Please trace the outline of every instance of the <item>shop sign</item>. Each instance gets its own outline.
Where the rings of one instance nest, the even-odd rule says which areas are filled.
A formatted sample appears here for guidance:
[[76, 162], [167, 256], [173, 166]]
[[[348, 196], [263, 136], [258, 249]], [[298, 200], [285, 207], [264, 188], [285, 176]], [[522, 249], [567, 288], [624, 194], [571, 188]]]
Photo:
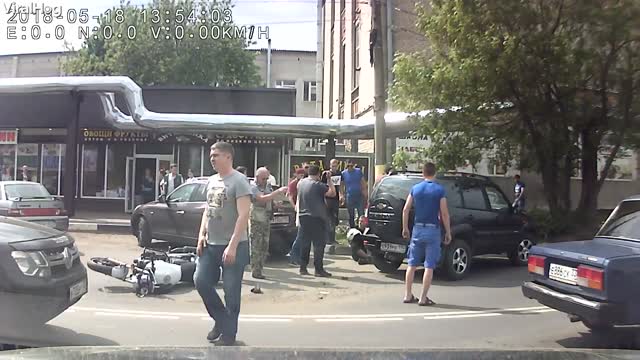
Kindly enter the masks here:
[[[298, 156], [294, 155], [290, 157], [291, 168], [290, 175], [294, 174], [297, 169], [302, 167], [304, 163], [319, 166], [321, 171], [328, 170], [330, 167], [325, 158], [320, 156], [308, 155]], [[368, 182], [368, 172], [370, 164], [369, 163], [370, 159], [361, 157], [351, 157], [353, 158], [337, 156], [336, 158], [339, 162], [338, 167], [340, 171], [346, 170], [347, 160], [351, 159], [356, 167], [361, 169], [365, 178]]]
[[149, 132], [132, 131], [110, 130], [98, 130], [86, 129], [82, 131], [82, 141], [85, 142], [148, 142], [150, 137]]
[[17, 130], [0, 130], [0, 144], [17, 144]]
[[215, 138], [216, 141], [221, 141], [228, 142], [232, 144], [278, 144], [276, 137], [267, 137], [245, 136], [231, 136], [217, 135]]
[[201, 134], [182, 134], [164, 133], [166, 134], [161, 134], [155, 137], [155, 141], [165, 143], [208, 143], [209, 139], [207, 135]]

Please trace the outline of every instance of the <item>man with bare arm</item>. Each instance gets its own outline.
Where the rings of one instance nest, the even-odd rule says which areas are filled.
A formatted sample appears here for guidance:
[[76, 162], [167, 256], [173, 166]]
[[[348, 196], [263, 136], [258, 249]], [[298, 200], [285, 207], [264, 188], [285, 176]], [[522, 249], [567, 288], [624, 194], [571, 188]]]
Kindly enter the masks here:
[[[405, 239], [410, 239], [408, 255], [408, 267], [406, 271], [404, 303], [417, 303], [421, 306], [427, 306], [436, 304], [427, 296], [432, 281], [434, 269], [437, 265], [440, 258], [441, 248], [441, 224], [445, 230], [444, 243], [449, 244], [452, 238], [450, 224], [450, 219], [444, 187], [435, 182], [436, 168], [433, 163], [426, 163], [423, 168], [424, 181], [412, 187], [403, 210], [403, 229], [402, 234]], [[423, 287], [419, 300], [412, 294], [412, 286], [416, 269], [420, 264], [424, 264]], [[412, 207], [415, 207], [413, 232], [409, 231], [410, 213]]]
[[[249, 245], [247, 230], [251, 205], [251, 191], [249, 183], [244, 175], [233, 169], [234, 148], [230, 143], [219, 142], [211, 146], [210, 161], [217, 173], [209, 178], [207, 185], [207, 206], [203, 213], [197, 248], [197, 265], [194, 277], [194, 283], [207, 311], [216, 324], [206, 337], [210, 341], [216, 341], [216, 345], [226, 346], [235, 345], [241, 301], [242, 281], [245, 267], [250, 263]], [[215, 288], [220, 276], [221, 267], [222, 271], [225, 303], [223, 303]]]

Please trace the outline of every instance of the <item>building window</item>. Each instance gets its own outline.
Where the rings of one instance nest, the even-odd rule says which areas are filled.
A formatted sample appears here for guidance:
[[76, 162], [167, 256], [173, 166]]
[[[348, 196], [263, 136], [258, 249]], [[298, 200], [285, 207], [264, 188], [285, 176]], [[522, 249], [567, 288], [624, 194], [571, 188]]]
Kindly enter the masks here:
[[314, 81], [305, 81], [304, 84], [304, 101], [313, 102], [315, 102], [317, 97], [316, 82]]
[[59, 195], [59, 176], [61, 168], [60, 155], [62, 145], [58, 144], [42, 144], [42, 183], [51, 195]]
[[268, 168], [270, 172], [275, 178], [278, 185], [283, 185], [282, 179], [280, 178], [281, 168], [281, 149], [279, 146], [267, 145], [258, 145], [257, 158], [257, 166], [260, 167], [264, 166]]
[[100, 144], [84, 144], [82, 148], [82, 191], [81, 193], [83, 197], [104, 197], [104, 178], [106, 145]]
[[16, 162], [16, 145], [0, 145], [0, 168], [2, 176], [2, 181], [9, 181], [15, 179], [16, 171], [15, 160]]
[[356, 99], [352, 101], [351, 114], [352, 117], [356, 117], [356, 116], [359, 112], [359, 99], [356, 98]]
[[185, 179], [188, 177], [190, 170], [193, 174], [195, 178], [201, 176], [202, 146], [198, 145], [179, 145], [179, 158], [178, 162], [179, 166], [179, 173], [182, 174]]
[[274, 87], [279, 88], [296, 89], [296, 81], [294, 80], [277, 80]]
[[353, 60], [353, 70], [352, 72], [353, 76], [352, 81], [352, 85], [353, 89], [357, 89], [359, 87], [360, 73], [360, 23], [355, 24], [353, 37], [354, 36]]
[[132, 146], [129, 144], [107, 144], [106, 175], [107, 182], [106, 186], [105, 197], [110, 198], [125, 198], [126, 171], [126, 158], [133, 155]]
[[[18, 180], [26, 180], [36, 182], [40, 181], [39, 175], [40, 165], [39, 148], [40, 148], [39, 144], [18, 144], [17, 162], [20, 169], [19, 174], [17, 177]], [[24, 179], [24, 176], [22, 170], [25, 166], [28, 172], [28, 179]]]
[[340, 103], [344, 103], [345, 87], [345, 62], [346, 48], [346, 44], [342, 44], [341, 46], [340, 61], [340, 65], [339, 70], [340, 68], [339, 89], [339, 99]]
[[327, 88], [329, 93], [329, 101], [328, 105], [329, 117], [332, 118], [334, 110], [334, 85], [335, 81], [334, 76], [334, 54], [333, 49], [332, 47], [331, 54], [330, 63], [329, 76], [329, 80]]

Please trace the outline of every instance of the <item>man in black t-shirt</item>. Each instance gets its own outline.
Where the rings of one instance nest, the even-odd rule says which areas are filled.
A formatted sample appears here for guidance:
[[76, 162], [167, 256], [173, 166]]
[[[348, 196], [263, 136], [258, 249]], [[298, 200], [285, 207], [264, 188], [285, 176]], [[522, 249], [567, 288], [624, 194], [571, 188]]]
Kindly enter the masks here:
[[341, 173], [338, 168], [340, 162], [336, 159], [332, 159], [330, 162], [330, 176], [328, 172], [323, 173], [321, 181], [329, 185], [334, 184], [336, 195], [333, 197], [326, 197], [326, 201], [329, 221], [328, 228], [328, 244], [336, 244], [335, 235], [336, 237], [336, 227], [339, 223], [339, 216], [340, 200], [339, 194], [342, 177]]

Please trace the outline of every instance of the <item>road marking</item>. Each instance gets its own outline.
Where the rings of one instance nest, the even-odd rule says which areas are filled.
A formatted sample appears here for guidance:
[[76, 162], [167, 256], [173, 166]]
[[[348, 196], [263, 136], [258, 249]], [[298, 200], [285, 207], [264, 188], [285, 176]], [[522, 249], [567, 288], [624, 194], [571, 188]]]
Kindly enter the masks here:
[[542, 309], [538, 310], [534, 310], [525, 312], [522, 313], [527, 314], [532, 314], [543, 313], [556, 312], [559, 310], [553, 309]]
[[[240, 317], [239, 320], [241, 322], [261, 322], [278, 323], [278, 322], [282, 323], [286, 322], [290, 322], [293, 320], [291, 319], [271, 319], [251, 318], [246, 318]], [[209, 317], [202, 317], [201, 320], [206, 321], [210, 321], [213, 320]]]
[[435, 316], [425, 316], [424, 319], [427, 320], [450, 319], [473, 318], [480, 317], [486, 317], [501, 316], [504, 314], [498, 313], [474, 313], [472, 314], [467, 314], [438, 316], [434, 315]]
[[153, 315], [131, 314], [124, 313], [106, 312], [95, 312], [94, 314], [98, 316], [111, 316], [116, 317], [139, 318], [149, 318], [158, 319], [177, 320], [180, 318], [176, 316], [169, 316]]
[[[416, 313], [380, 314], [337, 314], [329, 315], [325, 314], [319, 315], [241, 315], [240, 319], [246, 318], [255, 319], [287, 319], [291, 320], [298, 319], [344, 319], [399, 318], [426, 317], [435, 317], [465, 315], [480, 314], [494, 314], [550, 312], [554, 310], [544, 306], [536, 306], [532, 307], [528, 307], [497, 309], [473, 311], [426, 312]], [[75, 306], [67, 310], [95, 312], [114, 314], [122, 314], [122, 316], [141, 317], [156, 317], [160, 318], [167, 317], [171, 318], [192, 317], [209, 318], [206, 313], [161, 312], [137, 310], [99, 308]]]
[[321, 319], [313, 319], [317, 322], [374, 322], [395, 321], [400, 321], [404, 320], [403, 318], [399, 317], [387, 317], [385, 318], [379, 317], [375, 318], [339, 318], [327, 319], [329, 318]]

